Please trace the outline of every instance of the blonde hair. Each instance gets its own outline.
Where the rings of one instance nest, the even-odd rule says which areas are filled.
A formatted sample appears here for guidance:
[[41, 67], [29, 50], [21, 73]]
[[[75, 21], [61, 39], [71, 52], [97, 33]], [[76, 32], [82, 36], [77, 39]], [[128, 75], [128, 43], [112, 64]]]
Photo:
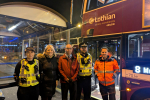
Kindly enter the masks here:
[[53, 51], [54, 56], [56, 56], [56, 53], [54, 47], [51, 45], [47, 45], [44, 50], [43, 54], [45, 54], [45, 53], [48, 48], [51, 48]]

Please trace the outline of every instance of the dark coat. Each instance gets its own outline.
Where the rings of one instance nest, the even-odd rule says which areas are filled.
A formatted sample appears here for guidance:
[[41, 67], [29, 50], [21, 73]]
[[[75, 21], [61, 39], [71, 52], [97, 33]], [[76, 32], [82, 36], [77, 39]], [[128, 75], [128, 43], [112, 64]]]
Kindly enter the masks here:
[[40, 95], [43, 96], [53, 96], [55, 93], [56, 84], [56, 80], [58, 80], [58, 66], [57, 59], [56, 57], [48, 58], [44, 55], [42, 54], [38, 54], [37, 56], [40, 63], [40, 69], [41, 67], [40, 72], [41, 76], [40, 89]]

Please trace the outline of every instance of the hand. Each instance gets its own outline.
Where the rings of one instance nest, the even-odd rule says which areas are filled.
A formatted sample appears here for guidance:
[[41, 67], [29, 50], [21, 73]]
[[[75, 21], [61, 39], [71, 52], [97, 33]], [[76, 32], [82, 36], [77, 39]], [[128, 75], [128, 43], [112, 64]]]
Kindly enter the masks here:
[[69, 79], [67, 77], [66, 81], [69, 83]]
[[56, 86], [58, 86], [58, 81], [56, 79]]
[[113, 76], [114, 80], [117, 76], [117, 73], [114, 73]]
[[69, 78], [69, 82], [73, 82], [72, 78]]

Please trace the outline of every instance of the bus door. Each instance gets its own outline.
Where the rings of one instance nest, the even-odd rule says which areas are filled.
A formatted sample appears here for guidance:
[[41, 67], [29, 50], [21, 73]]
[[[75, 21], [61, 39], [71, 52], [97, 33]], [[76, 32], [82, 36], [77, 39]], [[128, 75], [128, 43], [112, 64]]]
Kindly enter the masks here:
[[[108, 53], [109, 51], [109, 56], [111, 56], [115, 59], [117, 60], [119, 66], [120, 68], [120, 58], [121, 42], [121, 37], [116, 38], [109, 37], [107, 38], [90, 39], [87, 39], [88, 43], [88, 51], [92, 56], [93, 68], [94, 70], [94, 64], [97, 59], [100, 55], [101, 49], [103, 47], [107, 47], [109, 49]], [[94, 71], [93, 69], [93, 71], [92, 83], [92, 97], [96, 99], [102, 99], [102, 97], [99, 91], [99, 82], [97, 78], [95, 78]], [[116, 96], [117, 100], [120, 99], [119, 84], [120, 84], [119, 79], [120, 81], [119, 77], [120, 75], [119, 73], [115, 79]], [[94, 85], [95, 87], [93, 90]], [[91, 40], [93, 41], [90, 41]]]

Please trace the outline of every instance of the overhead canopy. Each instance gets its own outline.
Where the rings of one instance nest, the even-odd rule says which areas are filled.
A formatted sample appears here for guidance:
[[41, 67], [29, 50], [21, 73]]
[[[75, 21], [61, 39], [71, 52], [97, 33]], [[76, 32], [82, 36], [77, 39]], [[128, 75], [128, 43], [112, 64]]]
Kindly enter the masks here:
[[5, 15], [19, 18], [24, 19], [30, 20], [34, 21], [48, 24], [62, 27], [67, 27], [66, 24], [67, 20], [57, 12], [47, 7], [37, 4], [31, 3], [27, 3], [24, 2], [20, 3], [11, 3], [0, 5], [0, 13], [1, 15]]
[[0, 30], [0, 36], [11, 36], [16, 37], [20, 37], [20, 36], [14, 33], [6, 32], [1, 32]]

